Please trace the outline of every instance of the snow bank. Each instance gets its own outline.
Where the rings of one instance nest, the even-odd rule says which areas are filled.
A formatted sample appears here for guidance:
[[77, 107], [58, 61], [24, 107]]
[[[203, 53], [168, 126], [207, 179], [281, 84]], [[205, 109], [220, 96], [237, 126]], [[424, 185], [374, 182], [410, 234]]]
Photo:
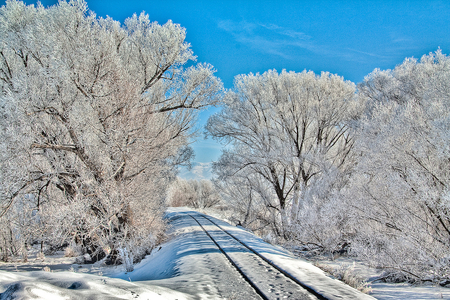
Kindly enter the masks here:
[[182, 299], [186, 298], [183, 294], [164, 288], [140, 284], [118, 279], [86, 274], [70, 272], [46, 272], [42, 271], [28, 272], [21, 273], [0, 271], [0, 300], [13, 299], [97, 299]]

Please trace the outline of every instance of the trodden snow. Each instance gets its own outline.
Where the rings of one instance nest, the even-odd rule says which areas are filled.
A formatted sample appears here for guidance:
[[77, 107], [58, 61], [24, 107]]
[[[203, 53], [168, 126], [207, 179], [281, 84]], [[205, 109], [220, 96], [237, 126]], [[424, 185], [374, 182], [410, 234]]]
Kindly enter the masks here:
[[[187, 208], [169, 208], [166, 215], [170, 227], [168, 241], [157, 248], [136, 266], [134, 271], [129, 273], [122, 271], [110, 272], [100, 276], [91, 274], [71, 272], [46, 272], [42, 271], [26, 272], [12, 272], [0, 271], [0, 299], [99, 299], [261, 299], [227, 260], [217, 247], [190, 215], [199, 215], [199, 213]], [[327, 299], [376, 299], [352, 288], [335, 279], [325, 275], [323, 271], [304, 260], [298, 259], [286, 250], [269, 244], [249, 232], [215, 218], [209, 217], [226, 231], [235, 236], [264, 257]], [[397, 299], [393, 290], [394, 297], [384, 299]], [[294, 294], [290, 299], [296, 299]]]

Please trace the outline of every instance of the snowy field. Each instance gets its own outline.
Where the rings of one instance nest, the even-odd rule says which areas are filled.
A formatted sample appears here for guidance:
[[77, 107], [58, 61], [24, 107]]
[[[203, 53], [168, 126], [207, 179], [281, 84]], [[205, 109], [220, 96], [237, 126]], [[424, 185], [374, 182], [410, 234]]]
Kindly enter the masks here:
[[[67, 258], [60, 252], [43, 260], [31, 255], [28, 263], [0, 263], [0, 300], [7, 299], [252, 299], [256, 298], [241, 277], [235, 275], [230, 265], [202, 231], [178, 215], [188, 210], [181, 208], [175, 208], [168, 211], [171, 226], [168, 241], [156, 249], [140, 263], [135, 268], [134, 272], [126, 273], [122, 266], [110, 267], [98, 264], [90, 265], [77, 265], [74, 258]], [[338, 281], [324, 276], [324, 272], [302, 260], [295, 260], [290, 253], [279, 247], [272, 246], [236, 227], [220, 222], [231, 233], [245, 240], [268, 258], [300, 277], [310, 285], [323, 292], [333, 293], [337, 287], [347, 289]], [[404, 284], [372, 283], [373, 296], [378, 299], [450, 299], [450, 290], [434, 286], [414, 287]], [[375, 279], [377, 275], [376, 271], [359, 265], [355, 268], [369, 279]], [[332, 262], [326, 261], [320, 262], [337, 266], [342, 263], [350, 263], [350, 261], [337, 260]], [[360, 298], [367, 298], [363, 294]]]

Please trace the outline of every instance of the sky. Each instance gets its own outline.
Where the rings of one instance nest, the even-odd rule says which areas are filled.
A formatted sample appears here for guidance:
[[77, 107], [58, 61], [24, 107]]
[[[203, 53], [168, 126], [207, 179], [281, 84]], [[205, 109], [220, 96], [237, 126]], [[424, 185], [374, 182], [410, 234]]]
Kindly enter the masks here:
[[[217, 71], [216, 76], [220, 78], [226, 88], [232, 88], [234, 76], [241, 74], [262, 73], [270, 69], [293, 71], [311, 70], [318, 74], [323, 71], [334, 73], [356, 83], [361, 82], [365, 76], [376, 68], [385, 69], [392, 69], [407, 57], [420, 57], [441, 48], [444, 54], [450, 55], [450, 1], [404, 1], [400, 0], [386, 1], [300, 1], [280, 1], [248, 0], [244, 1], [220, 0], [193, 1], [187, 0], [146, 0], [142, 1], [96, 0], [87, 0], [89, 9], [102, 17], [109, 16], [123, 23], [126, 18], [145, 11], [153, 21], [163, 24], [170, 20], [186, 28], [187, 32], [186, 40], [190, 43], [198, 61], [212, 64]], [[220, 155], [222, 146], [213, 140], [205, 139], [201, 133], [192, 146], [196, 154], [192, 170], [182, 169], [180, 176], [189, 179], [209, 178], [211, 162], [217, 160]], [[197, 126], [200, 134], [210, 115], [221, 109], [213, 108], [200, 114]], [[53, 0], [41, 0], [44, 6], [52, 5], [58, 2]], [[25, 4], [34, 4], [38, 1], [25, 0]], [[0, 1], [2, 6], [6, 1]]]

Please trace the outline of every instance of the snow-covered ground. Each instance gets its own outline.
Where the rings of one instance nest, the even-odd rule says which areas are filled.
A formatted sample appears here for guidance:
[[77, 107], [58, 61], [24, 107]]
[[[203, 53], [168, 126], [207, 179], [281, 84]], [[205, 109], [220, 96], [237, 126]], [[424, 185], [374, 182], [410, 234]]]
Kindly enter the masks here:
[[442, 287], [438, 285], [434, 285], [430, 284], [426, 285], [413, 285], [406, 283], [385, 283], [376, 280], [382, 277], [383, 271], [371, 267], [347, 257], [341, 257], [334, 260], [326, 259], [328, 258], [317, 259], [316, 262], [322, 265], [326, 265], [332, 268], [339, 268], [354, 267], [354, 273], [361, 277], [370, 284], [372, 291], [370, 294], [377, 299], [384, 300], [400, 300], [409, 299], [420, 300], [443, 299], [450, 299], [450, 288]]
[[44, 299], [48, 300], [57, 299], [189, 299], [188, 295], [166, 288], [147, 283], [133, 282], [109, 277], [110, 274], [122, 273], [123, 266], [109, 266], [94, 264], [77, 264], [75, 257], [65, 257], [63, 251], [42, 258], [37, 256], [38, 249], [33, 249], [30, 253], [27, 263], [19, 262], [0, 263], [0, 300], [13, 299]]
[[[112, 267], [75, 264], [75, 258], [65, 258], [61, 252], [52, 257], [48, 256], [43, 261], [30, 255], [28, 263], [0, 263], [0, 299], [85, 299], [89, 298], [94, 299], [259, 299], [251, 287], [237, 273], [197, 224], [179, 219], [169, 211], [168, 216], [171, 220], [169, 233], [170, 237], [168, 241], [156, 249], [135, 267], [134, 271], [129, 273], [125, 272], [123, 267]], [[51, 272], [41, 271], [47, 267]]]
[[191, 217], [181, 214], [192, 210], [183, 208], [168, 209], [167, 217], [170, 221], [170, 228], [171, 239], [138, 264], [132, 273], [120, 272], [111, 276], [127, 280], [145, 282], [166, 287], [183, 292], [194, 299], [258, 299], [257, 295], [235, 271], [215, 245]]
[[[236, 272], [211, 241], [192, 220], [180, 216], [190, 210], [185, 208], [172, 208], [167, 211], [171, 226], [168, 241], [156, 249], [140, 263], [136, 265], [133, 272], [127, 273], [122, 266], [110, 267], [95, 265], [75, 265], [75, 259], [66, 257], [61, 253], [43, 260], [30, 256], [28, 263], [0, 263], [0, 300], [9, 299], [144, 299], [258, 299], [253, 291]], [[244, 239], [259, 252], [289, 271], [323, 292], [333, 293], [337, 286], [347, 289], [341, 283], [329, 278], [325, 279], [322, 271], [302, 260], [296, 260], [287, 250], [270, 245], [240, 229], [222, 222], [218, 221], [227, 231]], [[450, 299], [450, 289], [435, 287], [412, 287], [402, 284], [394, 284], [372, 283], [373, 296], [379, 299]], [[376, 276], [369, 268], [359, 270], [367, 273], [367, 277]], [[331, 262], [320, 262], [338, 265], [343, 262], [338, 260]], [[47, 272], [41, 270], [48, 266]]]

